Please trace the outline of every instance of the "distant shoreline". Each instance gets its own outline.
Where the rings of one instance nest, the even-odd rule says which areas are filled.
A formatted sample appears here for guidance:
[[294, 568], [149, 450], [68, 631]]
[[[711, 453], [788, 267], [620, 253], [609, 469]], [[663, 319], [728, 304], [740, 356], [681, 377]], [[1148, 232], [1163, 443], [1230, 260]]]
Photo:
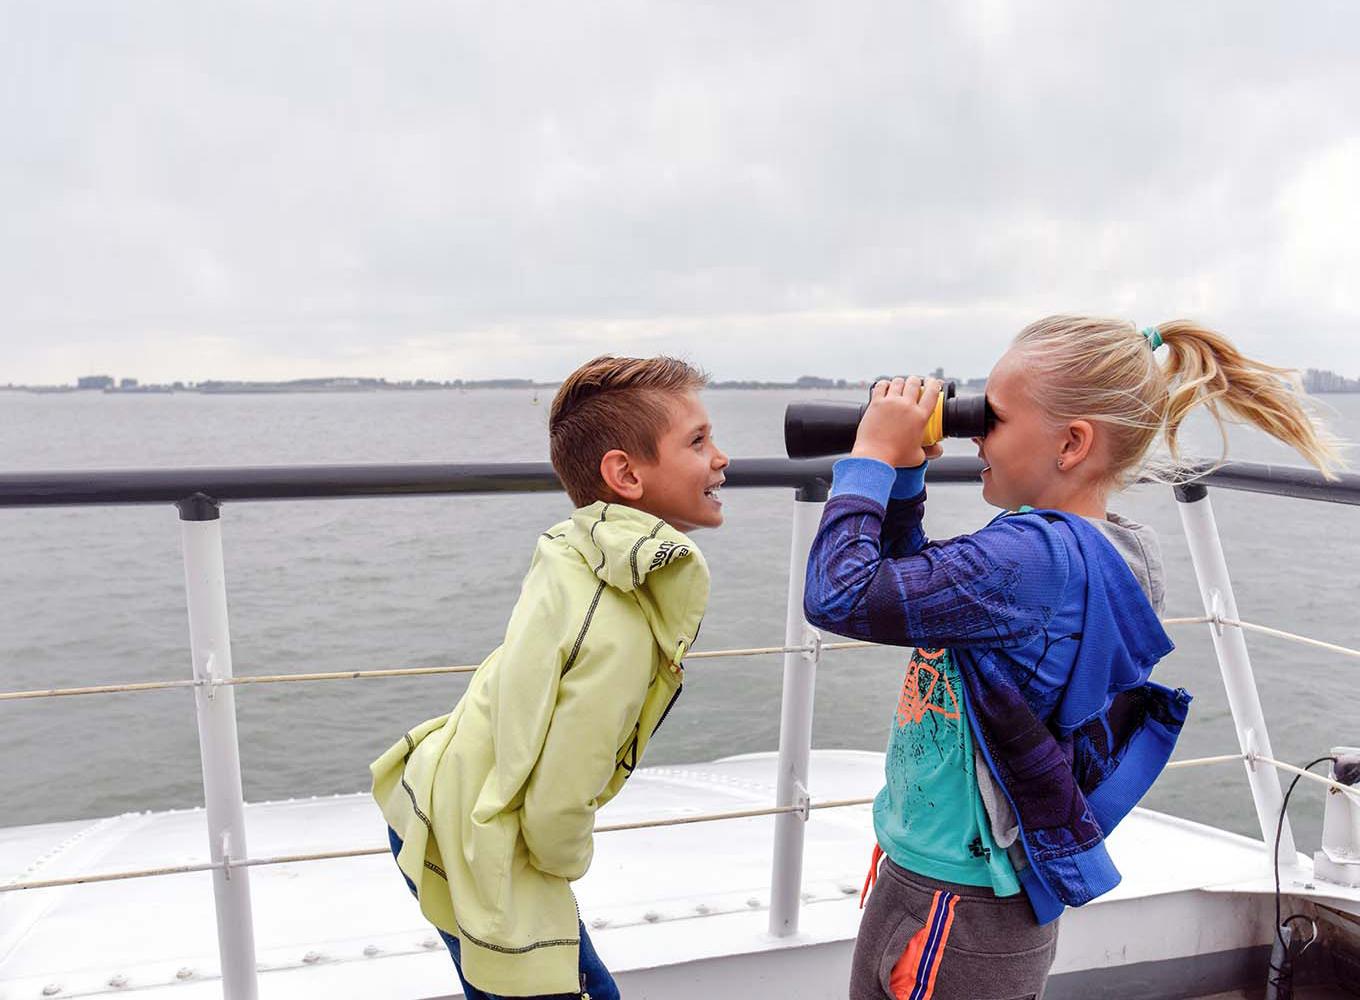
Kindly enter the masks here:
[[[20, 392], [32, 394], [149, 395], [161, 396], [180, 393], [203, 395], [250, 395], [384, 393], [422, 391], [461, 391], [495, 389], [556, 390], [562, 382], [538, 382], [526, 380], [500, 379], [444, 383], [394, 383], [377, 380], [302, 380], [297, 383], [212, 383], [89, 388], [66, 385], [0, 385], [0, 392]], [[869, 381], [829, 380], [818, 379], [814, 382], [806, 378], [791, 382], [744, 380], [727, 380], [711, 382], [706, 388], [713, 390], [795, 390], [802, 391], [865, 390], [870, 385]], [[1349, 388], [1306, 390], [1309, 396], [1360, 394], [1360, 386]], [[954, 379], [964, 392], [980, 392], [985, 384], [983, 379]]]
[[[10, 385], [0, 386], [0, 391], [25, 392], [35, 394], [84, 393], [106, 395], [162, 395], [180, 393], [207, 395], [323, 394], [328, 393], [377, 393], [423, 391], [460, 391], [494, 389], [556, 390], [562, 382], [537, 382], [522, 380], [489, 380], [446, 384], [436, 383], [417, 384], [391, 383], [330, 384], [228, 383], [165, 386], [157, 385], [126, 387], [83, 388], [75, 386], [42, 386]], [[730, 390], [736, 389], [805, 390], [867, 389], [868, 381], [827, 380], [824, 384], [732, 380], [709, 383], [707, 389]]]

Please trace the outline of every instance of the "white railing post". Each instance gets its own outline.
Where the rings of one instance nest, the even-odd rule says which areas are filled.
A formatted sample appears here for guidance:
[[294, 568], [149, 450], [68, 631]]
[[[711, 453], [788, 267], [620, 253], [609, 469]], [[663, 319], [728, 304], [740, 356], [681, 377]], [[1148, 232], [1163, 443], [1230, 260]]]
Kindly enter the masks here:
[[[217, 502], [198, 493], [177, 503], [180, 514], [193, 676], [201, 685], [194, 688], [210, 854], [214, 865], [247, 858], [242, 784], [233, 687], [214, 684], [232, 676], [221, 527]], [[214, 869], [213, 882], [224, 997], [228, 1000], [255, 1000], [258, 993], [248, 868]]]
[[[1220, 538], [1206, 487], [1195, 482], [1174, 489], [1205, 611], [1207, 616], [1240, 620]], [[1212, 639], [1242, 753], [1274, 757], [1242, 629], [1224, 626], [1215, 621], [1210, 624]], [[1245, 768], [1264, 842], [1272, 847], [1283, 804], [1283, 796], [1278, 774], [1273, 767], [1248, 761]], [[1297, 852], [1289, 820], [1286, 815], [1280, 835], [1279, 856], [1283, 867], [1296, 865]]]
[[[802, 813], [782, 813], [775, 816], [770, 915], [769, 922], [770, 934], [781, 937], [795, 934], [798, 928], [805, 827], [809, 799], [808, 780], [816, 670], [820, 652], [814, 640], [811, 650], [785, 653], [777, 779], [777, 806], [804, 806]], [[795, 498], [790, 554], [785, 646], [802, 646], [817, 638], [804, 619], [803, 602], [807, 560], [828, 492], [822, 483], [798, 487]]]

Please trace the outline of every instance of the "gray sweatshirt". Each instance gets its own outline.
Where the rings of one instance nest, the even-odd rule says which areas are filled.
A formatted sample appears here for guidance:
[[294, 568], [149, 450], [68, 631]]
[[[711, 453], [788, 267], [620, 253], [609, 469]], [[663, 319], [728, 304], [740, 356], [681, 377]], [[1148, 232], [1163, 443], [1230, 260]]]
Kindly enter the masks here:
[[1165, 578], [1159, 542], [1156, 533], [1152, 529], [1109, 511], [1106, 519], [1088, 518], [1113, 545], [1129, 566], [1152, 606], [1159, 615], [1163, 613], [1165, 593]]

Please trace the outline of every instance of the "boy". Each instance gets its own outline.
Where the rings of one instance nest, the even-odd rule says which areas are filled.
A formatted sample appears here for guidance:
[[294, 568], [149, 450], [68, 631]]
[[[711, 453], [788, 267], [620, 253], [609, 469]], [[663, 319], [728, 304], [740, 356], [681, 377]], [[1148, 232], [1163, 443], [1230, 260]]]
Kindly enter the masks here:
[[601, 356], [581, 367], [562, 384], [552, 403], [549, 425], [552, 465], [578, 510], [541, 536], [502, 643], [480, 666], [453, 712], [414, 728], [372, 765], [373, 791], [388, 824], [394, 854], [426, 917], [441, 930], [469, 999], [555, 995], [605, 1000], [619, 996], [613, 979], [593, 951], [570, 887], [591, 865], [595, 811], [619, 791], [680, 691], [683, 658], [696, 637], [710, 588], [706, 562], [683, 532], [722, 524], [719, 490], [728, 459], [716, 446], [698, 391], [707, 383], [701, 371], [670, 357], [639, 359]]

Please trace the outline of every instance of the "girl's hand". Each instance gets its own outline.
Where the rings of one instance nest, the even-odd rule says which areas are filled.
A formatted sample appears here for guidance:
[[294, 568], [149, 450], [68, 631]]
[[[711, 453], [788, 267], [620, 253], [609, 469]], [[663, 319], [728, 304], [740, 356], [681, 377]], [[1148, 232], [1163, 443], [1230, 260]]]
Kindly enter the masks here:
[[929, 458], [939, 457], [944, 451], [937, 443], [928, 450], [921, 445], [926, 426], [936, 407], [942, 384], [938, 379], [925, 380], [923, 391], [921, 378], [914, 376], [877, 382], [872, 391], [870, 403], [859, 425], [851, 456], [874, 458], [897, 468], [917, 467]]

